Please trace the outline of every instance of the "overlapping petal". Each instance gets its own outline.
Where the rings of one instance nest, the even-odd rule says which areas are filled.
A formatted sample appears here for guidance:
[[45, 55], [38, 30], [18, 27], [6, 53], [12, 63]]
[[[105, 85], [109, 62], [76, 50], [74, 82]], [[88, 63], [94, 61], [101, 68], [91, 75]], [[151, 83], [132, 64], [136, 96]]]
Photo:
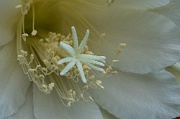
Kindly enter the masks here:
[[[167, 18], [153, 12], [151, 10], [168, 4], [170, 0], [154, 1], [150, 1], [146, 0], [142, 2], [141, 0], [135, 0], [132, 4], [130, 0], [125, 1], [123, 0], [115, 1], [109, 8], [107, 3], [103, 0], [97, 1], [83, 1], [81, 0], [75, 1], [69, 0], [71, 1], [60, 1], [55, 4], [50, 1], [51, 5], [47, 7], [46, 3], [39, 6], [38, 13], [39, 20], [44, 22], [38, 23], [42, 28], [44, 24], [49, 24], [50, 27], [47, 29], [52, 29], [57, 31], [63, 34], [67, 34], [71, 31], [68, 29], [72, 26], [76, 27], [80, 37], [83, 37], [85, 29], [90, 29], [91, 33], [91, 38], [88, 43], [91, 49], [95, 54], [100, 55], [106, 55], [109, 62], [115, 58], [121, 61], [115, 66], [123, 71], [143, 74], [159, 70], [171, 65], [178, 61], [180, 58], [180, 47], [179, 49], [180, 41], [179, 43], [180, 33], [179, 35], [180, 30], [174, 22]], [[127, 46], [120, 55], [116, 55], [115, 51], [118, 47], [120, 43], [126, 43]], [[57, 19], [55, 21], [49, 20], [45, 14], [43, 15], [44, 11], [42, 10], [51, 8], [48, 12], [53, 19]], [[103, 38], [100, 38], [100, 33], [107, 33]], [[58, 9], [54, 9], [60, 13], [58, 14], [53, 14], [58, 12], [53, 11], [52, 6]]]
[[[132, 8], [127, 9], [119, 7], [120, 2], [116, 0], [116, 4], [113, 4], [108, 10], [104, 11], [94, 12], [94, 14], [88, 15], [84, 14], [93, 26], [95, 26], [96, 30], [102, 33], [107, 33], [100, 42], [96, 39], [92, 39], [92, 41], [89, 41], [89, 45], [93, 52], [106, 55], [109, 61], [116, 58], [120, 60], [119, 64], [116, 67], [124, 71], [129, 72], [140, 73], [142, 74], [159, 70], [171, 65], [176, 62], [180, 59], [180, 41], [179, 43], [180, 33], [179, 35], [180, 30], [176, 24], [172, 21], [166, 18], [161, 15], [156, 14], [148, 10], [130, 9]], [[120, 55], [114, 52], [118, 47], [120, 43], [125, 43], [128, 45], [124, 49]]]
[[18, 63], [16, 59], [16, 50], [14, 50], [15, 48], [15, 41], [13, 41], [3, 47], [1, 47], [0, 56], [0, 77], [1, 75], [0, 82], [0, 119], [11, 115], [17, 112], [18, 108], [24, 103], [25, 99], [25, 95], [30, 83], [29, 79], [28, 81], [26, 74], [25, 76], [24, 74], [21, 67]]
[[109, 113], [105, 110], [101, 108], [100, 109], [103, 116], [103, 119], [118, 119], [116, 117]]
[[[80, 38], [86, 29], [90, 29], [91, 33], [89, 43], [90, 49], [95, 53], [99, 55], [106, 55], [110, 61], [115, 58], [121, 60], [117, 66], [117, 67], [123, 71], [130, 72], [139, 73], [143, 74], [159, 70], [171, 65], [176, 62], [180, 59], [180, 50], [179, 45], [180, 29], [174, 22], [169, 19], [151, 11], [152, 10], [166, 5], [170, 2], [169, 0], [159, 1], [150, 1], [146, 0], [142, 2], [141, 0], [130, 1], [130, 0], [125, 1], [123, 0], [115, 1], [109, 8], [105, 0], [95, 1], [84, 1], [78, 0], [77, 2], [73, 1], [66, 1], [56, 2], [58, 3], [52, 7], [56, 7], [60, 14], [55, 16], [59, 16], [55, 18], [60, 20], [58, 22], [45, 20], [44, 23], [48, 24], [52, 24], [50, 28], [55, 29], [63, 34], [67, 34], [70, 32], [69, 29], [73, 24], [77, 28]], [[117, 55], [115, 51], [118, 47], [118, 43], [126, 43], [127, 47], [123, 51], [121, 55]], [[100, 33], [106, 33], [102, 40], [100, 40]], [[61, 26], [58, 28], [54, 28], [53, 22], [55, 22], [57, 26]], [[44, 16], [40, 15], [42, 19], [48, 19]], [[53, 11], [49, 11], [49, 15], [53, 13]], [[38, 9], [42, 12], [38, 13], [43, 13], [42, 9]], [[61, 7], [57, 7], [57, 6], [61, 4]], [[99, 36], [97, 35], [99, 32]]]
[[93, 102], [80, 102], [72, 104], [73, 105], [69, 108], [66, 108], [62, 103], [58, 97], [55, 91], [48, 95], [46, 95], [39, 91], [35, 84], [33, 90], [34, 98], [33, 96], [34, 110], [34, 114], [36, 118], [37, 119], [61, 119], [59, 118], [66, 119], [103, 119], [103, 118], [99, 109], [97, 105]]
[[18, 22], [17, 22], [20, 17], [20, 10], [16, 10], [15, 7], [17, 5], [21, 3], [21, 1], [19, 0], [1, 0], [0, 5], [0, 20], [1, 18], [0, 23], [0, 38], [1, 38], [0, 42], [0, 46], [1, 46], [7, 43], [12, 40], [14, 40], [16, 34], [16, 30], [17, 28]]
[[[155, 13], [152, 9], [163, 6], [169, 3], [169, 0], [136, 0], [132, 1], [128, 0], [121, 0], [117, 1], [107, 10], [103, 9], [108, 6], [105, 0], [88, 0], [84, 2], [83, 0], [78, 0], [75, 2], [72, 0], [67, 1], [63, 0], [55, 4], [56, 0], [50, 2], [47, 0], [42, 5], [37, 4], [37, 12], [36, 27], [40, 27], [46, 29], [56, 31], [56, 30], [63, 34], [69, 33], [69, 28], [73, 25], [77, 27], [78, 31], [83, 34], [84, 29], [90, 28], [93, 32], [92, 36], [98, 32], [102, 33], [106, 32], [106, 36], [98, 43], [99, 37], [92, 37], [90, 44], [95, 53], [106, 55], [109, 61], [113, 59], [121, 59], [117, 66], [120, 70], [144, 74], [150, 72], [159, 70], [174, 63], [180, 59], [179, 37], [178, 18], [171, 15], [166, 15], [162, 16]], [[179, 116], [180, 106], [179, 87], [175, 82], [174, 77], [166, 72], [164, 71], [156, 74], [140, 75], [125, 73], [123, 73], [113, 76], [113, 79], [109, 79], [104, 81], [105, 90], [92, 93], [99, 104], [113, 114], [120, 118], [147, 119], [167, 119]], [[20, 67], [16, 61], [16, 53], [11, 51], [15, 51], [15, 43], [1, 48], [0, 59], [0, 75], [2, 76], [0, 86], [0, 108], [2, 109], [0, 112], [0, 119], [14, 114], [23, 103], [25, 99], [25, 94], [30, 83], [22, 72]], [[61, 103], [55, 92], [49, 95], [45, 95], [39, 91], [35, 86], [34, 88], [34, 114], [37, 119], [63, 118], [84, 119], [102, 119], [102, 116], [98, 107], [98, 106], [93, 103], [78, 103], [73, 105], [70, 109], [66, 109]], [[14, 10], [14, 8], [20, 1], [3, 0], [1, 3], [0, 13], [1, 17], [0, 26], [0, 35], [1, 37], [0, 46], [6, 44], [14, 38], [15, 30], [19, 11]], [[121, 55], [115, 54], [116, 47], [122, 42], [128, 44]], [[173, 7], [173, 11], [178, 9]], [[26, 108], [28, 102], [24, 104]], [[17, 117], [21, 116], [21, 111]], [[60, 8], [55, 10], [54, 7]], [[105, 4], [103, 7], [101, 3]], [[48, 6], [44, 5], [48, 3]]]
[[180, 101], [179, 103], [180, 98], [179, 93], [180, 95], [180, 87], [176, 82], [174, 76], [169, 73], [165, 71], [161, 71], [161, 72], [153, 74], [140, 75], [120, 72], [119, 73], [118, 75], [114, 75], [112, 78], [106, 77], [102, 78], [104, 79], [103, 84], [105, 88], [104, 90], [96, 91], [91, 93], [93, 96], [96, 102], [105, 109], [112, 114], [121, 119], [171, 119], [176, 117], [180, 115]]
[[171, 20], [179, 27], [180, 27], [180, 11], [179, 13], [180, 9], [179, 5], [180, 7], [180, 1], [178, 0], [171, 0], [170, 3], [164, 6], [149, 10], [152, 12], [162, 15], [167, 18]]
[[123, 8], [134, 9], [138, 9], [145, 10], [154, 8], [166, 5], [167, 4], [171, 1], [169, 0], [157, 0], [159, 1], [155, 0], [132, 0], [134, 1], [128, 0], [119, 0], [114, 2], [116, 3], [114, 4], [118, 4], [118, 2], [122, 4], [117, 5]]
[[24, 104], [23, 103], [22, 107], [19, 108], [18, 112], [10, 117], [4, 119], [36, 119], [34, 118], [33, 107], [33, 98], [32, 89], [32, 85], [28, 90], [27, 94], [26, 95], [26, 100]]

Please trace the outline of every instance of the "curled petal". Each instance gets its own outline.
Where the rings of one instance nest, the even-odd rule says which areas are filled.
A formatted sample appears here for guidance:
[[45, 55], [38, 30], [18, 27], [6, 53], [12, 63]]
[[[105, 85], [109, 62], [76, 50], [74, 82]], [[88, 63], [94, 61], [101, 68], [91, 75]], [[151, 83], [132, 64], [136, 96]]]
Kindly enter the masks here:
[[102, 91], [100, 90], [95, 92], [91, 91], [92, 96], [93, 95], [94, 99], [101, 107], [105, 109], [112, 114], [121, 119], [156, 119], [171, 119], [180, 116], [180, 101], [179, 103], [180, 97], [180, 86], [177, 84], [175, 79], [173, 75], [165, 71], [161, 71], [153, 74], [141, 75], [140, 75], [128, 73], [120, 72], [116, 75], [113, 75], [111, 78], [107, 77], [103, 77], [103, 83], [104, 87], [107, 87]]

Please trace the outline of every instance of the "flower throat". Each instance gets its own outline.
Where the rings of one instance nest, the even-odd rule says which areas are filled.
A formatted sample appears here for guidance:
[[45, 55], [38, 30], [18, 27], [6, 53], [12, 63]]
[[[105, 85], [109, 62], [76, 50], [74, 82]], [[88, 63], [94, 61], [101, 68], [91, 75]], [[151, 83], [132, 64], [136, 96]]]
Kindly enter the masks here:
[[[49, 32], [41, 30], [35, 30], [35, 9], [33, 0], [25, 2], [24, 2], [23, 1], [22, 5], [18, 5], [15, 7], [21, 10], [22, 16], [19, 26], [17, 34], [17, 59], [22, 67], [25, 74], [27, 74], [28, 78], [36, 84], [40, 91], [44, 92], [45, 94], [49, 94], [54, 89], [65, 106], [70, 107], [72, 103], [76, 102], [80, 100], [86, 101], [90, 100], [93, 101], [93, 98], [86, 91], [90, 88], [100, 88], [104, 89], [103, 85], [101, 80], [95, 80], [100, 76], [110, 76], [118, 72], [112, 70], [113, 63], [117, 63], [119, 60], [113, 60], [111, 65], [106, 65], [106, 56], [98, 56], [89, 50], [87, 43], [89, 36], [90, 32], [91, 31], [87, 30], [83, 39], [79, 41], [76, 30], [74, 26], [71, 27], [71, 33], [65, 36], [59, 33]], [[32, 19], [30, 20], [25, 18], [29, 13], [31, 11]], [[25, 22], [29, 21], [32, 26], [27, 28]], [[26, 33], [26, 29], [32, 32], [30, 33]]]

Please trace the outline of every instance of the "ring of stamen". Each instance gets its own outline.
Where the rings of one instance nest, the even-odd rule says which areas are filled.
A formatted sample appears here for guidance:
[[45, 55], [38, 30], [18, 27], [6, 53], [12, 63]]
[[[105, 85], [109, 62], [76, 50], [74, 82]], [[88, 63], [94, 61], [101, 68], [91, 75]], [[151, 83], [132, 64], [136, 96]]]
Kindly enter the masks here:
[[[102, 67], [106, 66], [106, 56], [97, 56], [88, 49], [87, 42], [90, 32], [91, 31], [87, 30], [83, 39], [79, 45], [79, 43], [75, 26], [71, 27], [72, 35], [70, 33], [66, 36], [50, 32], [48, 33], [48, 37], [42, 37], [35, 29], [35, 10], [33, 1], [31, 0], [30, 2], [19, 5], [15, 8], [20, 8], [22, 13], [22, 18], [19, 27], [17, 35], [17, 59], [22, 66], [22, 68], [29, 78], [31, 82], [32, 80], [36, 84], [40, 91], [44, 92], [45, 94], [49, 94], [54, 88], [65, 106], [70, 106], [74, 102], [81, 100], [87, 101], [89, 100], [93, 101], [93, 99], [90, 95], [86, 93], [89, 88], [104, 88], [102, 85], [102, 81], [96, 80], [96, 76], [94, 74], [95, 71], [99, 72], [100, 70], [101, 75], [108, 74], [113, 74], [118, 73], [109, 69], [103, 69]], [[28, 12], [32, 12], [32, 31], [30, 36], [25, 30], [25, 16], [28, 15]], [[115, 64], [118, 61], [114, 61]]]

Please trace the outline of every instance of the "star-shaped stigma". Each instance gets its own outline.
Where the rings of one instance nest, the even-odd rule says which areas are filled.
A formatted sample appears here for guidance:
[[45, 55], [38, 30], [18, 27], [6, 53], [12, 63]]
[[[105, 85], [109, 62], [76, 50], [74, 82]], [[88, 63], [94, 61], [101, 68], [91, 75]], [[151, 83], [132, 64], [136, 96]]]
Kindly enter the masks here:
[[79, 72], [81, 78], [84, 83], [87, 83], [87, 80], [84, 74], [84, 70], [83, 69], [82, 64], [86, 64], [88, 66], [92, 69], [102, 72], [104, 72], [104, 69], [99, 66], [105, 66], [105, 61], [106, 57], [104, 56], [98, 56], [90, 54], [81, 54], [83, 51], [88, 39], [89, 35], [89, 30], [87, 30], [85, 35], [82, 41], [78, 47], [78, 39], [75, 27], [73, 26], [71, 27], [72, 33], [72, 35], [74, 47], [73, 48], [69, 45], [63, 42], [60, 42], [60, 46], [71, 56], [62, 59], [57, 62], [60, 65], [64, 63], [65, 63], [69, 62], [65, 68], [60, 72], [60, 75], [64, 75], [72, 68], [76, 65]]

